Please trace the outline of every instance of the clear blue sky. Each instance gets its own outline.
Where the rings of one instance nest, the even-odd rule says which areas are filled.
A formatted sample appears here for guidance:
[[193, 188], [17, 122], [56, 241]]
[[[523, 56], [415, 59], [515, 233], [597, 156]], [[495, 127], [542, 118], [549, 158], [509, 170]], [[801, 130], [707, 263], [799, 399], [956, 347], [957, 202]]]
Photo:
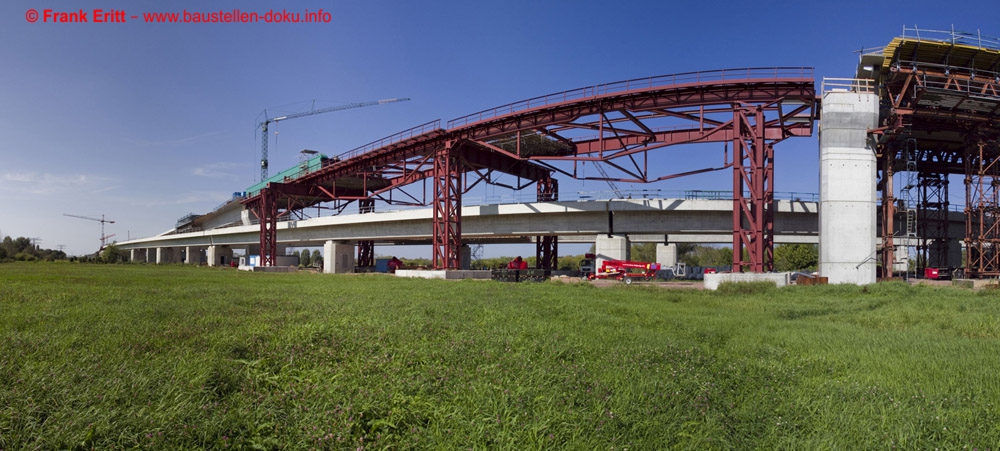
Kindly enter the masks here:
[[[13, 1], [0, 5], [0, 234], [41, 238], [43, 248], [64, 245], [70, 255], [97, 250], [100, 224], [62, 216], [66, 213], [116, 219], [106, 230], [120, 240], [162, 233], [188, 212], [205, 213], [255, 182], [259, 175], [255, 123], [263, 109], [275, 114], [306, 109], [315, 98], [319, 107], [391, 97], [411, 97], [411, 102], [325, 114], [278, 124], [278, 143], [271, 148], [271, 173], [296, 164], [298, 151], [307, 147], [332, 155], [427, 121], [451, 118], [530, 97], [605, 82], [679, 72], [753, 66], [814, 66], [818, 77], [852, 77], [860, 48], [886, 45], [905, 25], [931, 29], [956, 29], [1000, 37], [1000, 3], [973, 1], [949, 9], [938, 2], [828, 2], [560, 1], [212, 1]], [[327, 11], [330, 23], [286, 24], [144, 24], [141, 13], [236, 10]], [[785, 141], [777, 149], [776, 191], [817, 192], [817, 142], [814, 138]], [[126, 23], [29, 23], [28, 9], [61, 11], [124, 10], [130, 17]], [[728, 172], [655, 186], [664, 189], [732, 189]], [[608, 189], [593, 181], [581, 186], [563, 180], [562, 191]], [[694, 158], [673, 150], [670, 158]]]

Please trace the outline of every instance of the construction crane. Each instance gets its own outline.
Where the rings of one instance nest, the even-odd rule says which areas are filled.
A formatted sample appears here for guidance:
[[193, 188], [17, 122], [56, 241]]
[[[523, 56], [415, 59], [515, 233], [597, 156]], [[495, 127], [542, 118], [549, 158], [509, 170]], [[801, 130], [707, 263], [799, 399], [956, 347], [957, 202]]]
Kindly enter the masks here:
[[271, 123], [302, 117], [342, 110], [365, 107], [411, 100], [408, 98], [392, 98], [380, 100], [356, 103], [326, 108], [317, 109], [313, 109], [309, 111], [295, 113], [283, 116], [268, 119], [266, 109], [264, 112], [265, 119], [258, 125], [261, 129], [261, 181], [267, 180], [268, 176], [268, 128]]
[[103, 250], [106, 246], [106, 239], [115, 235], [105, 235], [104, 227], [105, 223], [109, 223], [113, 224], [116, 222], [113, 220], [107, 220], [103, 214], [102, 214], [100, 219], [84, 216], [69, 214], [64, 214], [64, 216], [72, 217], [94, 221], [101, 222], [101, 233], [100, 237], [101, 245], [100, 250]]

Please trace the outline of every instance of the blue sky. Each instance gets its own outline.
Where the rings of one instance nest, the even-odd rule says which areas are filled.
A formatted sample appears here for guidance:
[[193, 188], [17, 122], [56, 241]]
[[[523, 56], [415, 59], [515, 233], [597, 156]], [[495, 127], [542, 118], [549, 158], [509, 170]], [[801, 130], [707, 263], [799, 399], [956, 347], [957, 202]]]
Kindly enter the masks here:
[[[41, 238], [42, 247], [64, 246], [71, 255], [97, 250], [100, 224], [67, 217], [63, 213], [114, 219], [107, 231], [121, 240], [163, 233], [186, 213], [205, 213], [255, 182], [259, 174], [255, 125], [264, 108], [273, 115], [317, 107], [394, 97], [411, 97], [409, 102], [331, 113], [277, 124], [277, 144], [271, 139], [271, 173], [296, 164], [298, 150], [309, 148], [333, 155], [432, 119], [449, 119], [522, 99], [594, 84], [670, 73], [740, 67], [813, 66], [817, 77], [852, 77], [860, 48], [882, 46], [901, 33], [904, 25], [930, 29], [956, 29], [1000, 37], [1000, 28], [994, 29], [1000, 8], [995, 2], [964, 2], [961, 9], [917, 2], [822, 2], [564, 1], [358, 1], [188, 1], [14, 0], [0, 5], [0, 234]], [[123, 9], [129, 16], [155, 12], [285, 9], [294, 12], [323, 10], [330, 13], [330, 23], [286, 24], [153, 24], [131, 19], [126, 23], [29, 23], [25, 15], [29, 9], [62, 11]], [[815, 138], [785, 141], [777, 147], [776, 191], [817, 192], [817, 142]], [[663, 189], [732, 189], [727, 171], [654, 186]], [[608, 190], [596, 181], [579, 184], [563, 180], [562, 191]], [[671, 159], [697, 158], [695, 153], [671, 151]]]

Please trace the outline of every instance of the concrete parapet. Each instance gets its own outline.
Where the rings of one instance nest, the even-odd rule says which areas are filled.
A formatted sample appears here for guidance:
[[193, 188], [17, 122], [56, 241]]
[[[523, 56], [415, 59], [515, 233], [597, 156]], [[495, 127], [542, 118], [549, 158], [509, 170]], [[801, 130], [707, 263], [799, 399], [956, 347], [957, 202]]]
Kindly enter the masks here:
[[469, 279], [478, 279], [489, 280], [491, 277], [491, 271], [487, 270], [404, 270], [400, 269], [395, 272], [395, 276], [400, 277], [434, 279], [446, 279], [450, 280]]
[[951, 282], [953, 286], [977, 290], [987, 288], [991, 288], [996, 289], [999, 285], [997, 279], [956, 279]]
[[774, 282], [777, 287], [783, 287], [790, 284], [790, 273], [785, 272], [783, 273], [726, 273], [704, 274], [704, 288], [708, 290], [717, 290], [720, 284], [724, 282]]

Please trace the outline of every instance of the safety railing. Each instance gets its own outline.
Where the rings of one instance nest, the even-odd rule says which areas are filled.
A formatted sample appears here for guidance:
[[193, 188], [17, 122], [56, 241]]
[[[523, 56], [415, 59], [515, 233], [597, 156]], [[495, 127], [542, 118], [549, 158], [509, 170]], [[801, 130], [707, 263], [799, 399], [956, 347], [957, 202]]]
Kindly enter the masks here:
[[923, 41], [949, 42], [953, 44], [964, 45], [984, 49], [1000, 50], [1000, 39], [994, 37], [984, 36], [977, 29], [975, 33], [952, 30], [936, 30], [920, 29], [915, 26], [912, 28], [903, 26], [903, 37]]
[[440, 120], [434, 120], [397, 133], [361, 146], [341, 154], [336, 157], [341, 161], [346, 160], [389, 145], [395, 143], [439, 129], [440, 129]]
[[840, 78], [823, 78], [821, 85], [821, 92], [824, 93], [835, 91], [842, 91], [864, 93], [875, 93], [875, 85], [874, 80], [866, 79]]
[[448, 121], [447, 126], [450, 129], [525, 110], [558, 103], [633, 90], [701, 82], [755, 79], [800, 78], [813, 78], [813, 67], [772, 67], [770, 68], [745, 68], [681, 73], [634, 79], [575, 89], [533, 98], [477, 112]]

